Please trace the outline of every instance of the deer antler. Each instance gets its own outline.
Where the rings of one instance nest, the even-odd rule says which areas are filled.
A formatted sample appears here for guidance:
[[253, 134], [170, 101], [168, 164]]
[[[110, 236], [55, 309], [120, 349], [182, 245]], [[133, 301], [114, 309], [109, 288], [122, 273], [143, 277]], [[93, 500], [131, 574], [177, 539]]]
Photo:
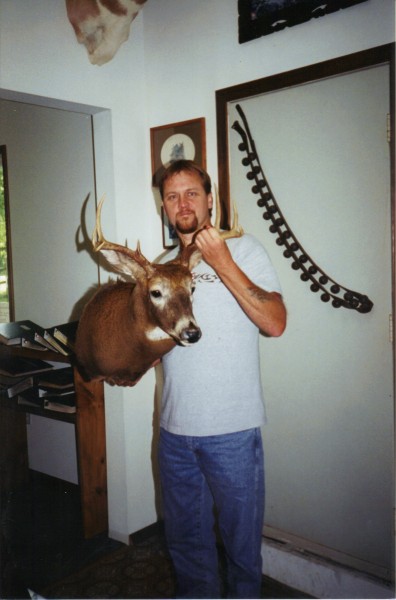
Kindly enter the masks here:
[[230, 230], [220, 230], [221, 214], [221, 206], [216, 186], [214, 186], [214, 192], [216, 208], [216, 215], [214, 227], [219, 233], [222, 239], [228, 239], [236, 237], [241, 237], [244, 233], [243, 227], [239, 225], [239, 221], [237, 208], [235, 202], [233, 204], [233, 219], [232, 224]]
[[141, 252], [139, 241], [137, 245], [135, 252], [126, 246], [124, 246], [110, 242], [104, 237], [101, 226], [101, 210], [106, 196], [103, 196], [98, 205], [96, 213], [96, 222], [92, 237], [92, 243], [94, 251], [97, 252], [101, 251], [107, 259], [118, 271], [131, 276], [131, 262], [136, 263], [145, 269], [147, 269], [151, 264], [144, 256]]
[[134, 254], [132, 250], [129, 249], [125, 246], [123, 246], [110, 242], [104, 237], [101, 226], [101, 212], [105, 197], [104, 195], [100, 201], [97, 208], [96, 215], [96, 221], [94, 230], [92, 236], [92, 243], [94, 251], [97, 252], [107, 249], [108, 250], [114, 250], [123, 252], [126, 254]]
[[102, 196], [97, 208], [96, 213], [96, 221], [94, 230], [92, 234], [92, 243], [94, 251], [98, 252], [107, 244], [109, 243], [104, 237], [101, 226], [101, 213], [102, 207], [106, 196]]

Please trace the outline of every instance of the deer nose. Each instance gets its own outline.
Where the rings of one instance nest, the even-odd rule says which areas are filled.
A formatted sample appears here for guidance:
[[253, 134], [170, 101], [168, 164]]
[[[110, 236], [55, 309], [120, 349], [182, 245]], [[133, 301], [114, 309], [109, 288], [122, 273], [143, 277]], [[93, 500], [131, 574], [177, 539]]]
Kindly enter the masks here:
[[182, 332], [181, 336], [181, 340], [186, 343], [190, 344], [195, 343], [199, 340], [202, 334], [201, 335], [201, 330], [195, 327], [193, 328], [186, 329]]

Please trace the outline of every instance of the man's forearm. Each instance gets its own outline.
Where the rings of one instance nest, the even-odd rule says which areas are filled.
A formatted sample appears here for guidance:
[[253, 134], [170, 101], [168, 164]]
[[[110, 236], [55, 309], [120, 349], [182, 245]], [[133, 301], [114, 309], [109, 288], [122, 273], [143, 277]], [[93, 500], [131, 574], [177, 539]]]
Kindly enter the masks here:
[[267, 335], [277, 337], [282, 334], [286, 326], [286, 310], [282, 298], [278, 293], [266, 291], [255, 285], [235, 262], [225, 242], [214, 228], [208, 228], [201, 231], [197, 236], [195, 242], [204, 259], [216, 272], [219, 277], [236, 299], [246, 314], [259, 329]]
[[275, 292], [268, 292], [253, 283], [237, 265], [234, 261], [224, 272], [217, 272], [222, 281], [234, 296], [243, 310], [256, 326], [264, 333], [270, 336], [276, 337], [280, 336], [284, 332], [286, 325], [286, 309], [281, 296]]

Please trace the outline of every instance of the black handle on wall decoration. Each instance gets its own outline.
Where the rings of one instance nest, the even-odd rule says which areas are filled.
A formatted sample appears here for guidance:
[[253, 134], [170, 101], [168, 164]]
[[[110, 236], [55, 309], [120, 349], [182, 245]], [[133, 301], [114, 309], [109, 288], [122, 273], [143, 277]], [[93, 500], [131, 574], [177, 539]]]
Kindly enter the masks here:
[[280, 209], [262, 169], [246, 117], [240, 105], [236, 104], [236, 109], [241, 118], [243, 126], [236, 120], [231, 127], [242, 137], [242, 142], [238, 145], [238, 149], [246, 154], [241, 163], [249, 169], [246, 175], [247, 179], [253, 182], [252, 193], [261, 197], [257, 200], [258, 206], [266, 208], [263, 217], [266, 221], [270, 221], [269, 231], [277, 235], [276, 242], [278, 246], [285, 246], [283, 253], [285, 258], [292, 259], [291, 268], [297, 271], [301, 270], [300, 279], [304, 282], [310, 282], [310, 290], [315, 293], [321, 291], [320, 299], [324, 302], [331, 302], [332, 306], [336, 308], [343, 307], [356, 310], [361, 313], [367, 313], [371, 311], [373, 303], [367, 296], [341, 286], [326, 274], [311, 258], [301, 245], [287, 223]]

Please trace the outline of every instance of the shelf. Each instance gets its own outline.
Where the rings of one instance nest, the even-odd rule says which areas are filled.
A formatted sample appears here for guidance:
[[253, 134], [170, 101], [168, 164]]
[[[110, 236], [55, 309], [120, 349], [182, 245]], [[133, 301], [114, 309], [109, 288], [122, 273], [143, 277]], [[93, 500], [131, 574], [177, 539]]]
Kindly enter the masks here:
[[[15, 460], [10, 461], [7, 457], [16, 455], [23, 468], [27, 470], [26, 424], [22, 423], [24, 419], [23, 413], [32, 414], [51, 419], [71, 423], [75, 425], [79, 479], [83, 522], [85, 538], [89, 538], [106, 531], [108, 527], [107, 484], [104, 400], [104, 387], [102, 382], [85, 382], [74, 366], [74, 381], [76, 393], [76, 413], [64, 413], [26, 405], [19, 405], [16, 398], [0, 397], [0, 408], [4, 422], [8, 423], [6, 431], [17, 431], [19, 435], [6, 435], [1, 446], [1, 485], [12, 490], [21, 479], [20, 473], [14, 470]], [[0, 345], [0, 361], [2, 356], [18, 356], [73, 365], [73, 357], [64, 355], [48, 350], [42, 351], [23, 348], [19, 346]]]
[[43, 417], [70, 423], [75, 424], [76, 422], [76, 413], [67, 413], [45, 409], [38, 407], [18, 404], [17, 398], [9, 398], [0, 393], [1, 406], [10, 410], [24, 413], [37, 415]]
[[25, 348], [17, 345], [8, 345], [0, 344], [0, 358], [7, 355], [16, 356], [39, 359], [46, 361], [55, 362], [59, 362], [71, 364], [72, 362], [73, 356], [65, 356], [57, 352], [53, 352], [49, 350], [44, 350], [44, 351]]

